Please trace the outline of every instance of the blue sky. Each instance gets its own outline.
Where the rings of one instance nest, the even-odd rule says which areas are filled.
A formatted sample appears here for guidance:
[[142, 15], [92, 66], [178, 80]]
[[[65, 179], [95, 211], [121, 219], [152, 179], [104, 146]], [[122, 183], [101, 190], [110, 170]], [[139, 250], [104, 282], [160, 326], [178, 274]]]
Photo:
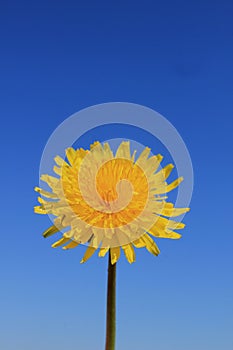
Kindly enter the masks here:
[[228, 350], [232, 349], [233, 305], [232, 249], [233, 245], [232, 222], [232, 160], [229, 152], [232, 147], [232, 117], [233, 107], [230, 94], [233, 86], [232, 50], [232, 1], [165, 1], [136, 3], [127, 1], [114, 4], [102, 2], [43, 1], [2, 2], [0, 14], [1, 51], [0, 80], [1, 149], [2, 217], [1, 253], [0, 326], [1, 332], [0, 347], [5, 350], [73, 349], [88, 350], [100, 350], [104, 348], [105, 326], [105, 303], [107, 259], [98, 259], [96, 255], [85, 265], [78, 264], [84, 252], [84, 247], [68, 252], [50, 249], [51, 240], [44, 240], [40, 235], [50, 224], [48, 217], [35, 215], [32, 208], [37, 202], [33, 187], [37, 185], [40, 159], [45, 143], [55, 128], [66, 118], [80, 109], [99, 103], [117, 101], [133, 102], [155, 109], [173, 123], [185, 141], [193, 161], [195, 184], [190, 214], [185, 217], [186, 228], [180, 241], [157, 240], [162, 255], [156, 259], [143, 250], [137, 251], [137, 262], [131, 266], [122, 258], [118, 264], [117, 315], [117, 350], [140, 350], [145, 349], [172, 350]]

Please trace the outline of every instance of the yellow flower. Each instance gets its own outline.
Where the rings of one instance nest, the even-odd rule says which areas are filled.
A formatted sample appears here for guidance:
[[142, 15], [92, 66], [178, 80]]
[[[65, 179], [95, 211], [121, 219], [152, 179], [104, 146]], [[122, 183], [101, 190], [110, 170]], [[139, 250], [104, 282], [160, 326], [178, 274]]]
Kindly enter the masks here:
[[57, 165], [53, 169], [58, 176], [42, 175], [41, 179], [51, 188], [52, 192], [48, 192], [36, 186], [35, 190], [40, 193], [38, 200], [41, 205], [34, 208], [35, 212], [41, 214], [50, 214], [55, 216], [54, 225], [47, 229], [43, 235], [47, 237], [60, 231], [64, 232], [62, 238], [55, 242], [52, 247], [63, 246], [63, 249], [70, 249], [82, 244], [89, 244], [81, 262], [86, 262], [99, 247], [99, 256], [103, 257], [110, 250], [112, 264], [116, 263], [119, 258], [122, 249], [129, 263], [135, 262], [135, 254], [134, 247], [138, 248], [145, 247], [151, 254], [158, 255], [160, 251], [151, 236], [162, 238], [178, 239], [181, 235], [173, 230], [184, 228], [185, 224], [168, 219], [186, 213], [190, 208], [174, 208], [173, 204], [166, 201], [166, 194], [178, 186], [183, 179], [179, 178], [168, 185], [166, 181], [173, 168], [173, 164], [169, 164], [163, 168], [159, 169], [162, 159], [161, 155], [149, 157], [150, 149], [146, 147], [135, 162], [135, 153], [130, 154], [130, 142], [122, 142], [114, 155], [108, 143], [102, 144], [96, 141], [89, 150], [68, 148], [66, 152], [67, 162], [58, 156], [54, 158]]

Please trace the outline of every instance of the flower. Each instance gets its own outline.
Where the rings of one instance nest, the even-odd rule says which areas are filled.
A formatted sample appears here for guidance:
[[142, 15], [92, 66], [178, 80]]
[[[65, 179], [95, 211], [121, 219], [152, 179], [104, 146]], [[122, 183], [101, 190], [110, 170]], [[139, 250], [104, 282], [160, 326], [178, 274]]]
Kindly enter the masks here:
[[152, 237], [177, 239], [182, 236], [173, 230], [184, 228], [185, 224], [169, 219], [189, 211], [189, 208], [175, 208], [173, 204], [166, 201], [166, 194], [177, 187], [184, 178], [179, 178], [168, 185], [166, 181], [173, 168], [172, 163], [160, 169], [160, 164], [163, 159], [162, 155], [150, 156], [150, 148], [146, 147], [135, 161], [135, 152], [131, 154], [129, 141], [123, 141], [114, 155], [108, 143], [102, 144], [96, 141], [89, 150], [68, 148], [66, 152], [66, 161], [59, 156], [54, 157], [56, 164], [53, 169], [58, 176], [42, 175], [40, 179], [48, 184], [52, 191], [46, 191], [38, 187], [34, 188], [40, 195], [38, 199], [40, 205], [33, 208], [36, 213], [54, 215], [54, 225], [50, 227], [42, 234], [45, 238], [61, 231], [63, 236], [51, 246], [55, 247], [63, 246], [64, 250], [73, 248], [81, 244], [89, 244], [81, 263], [89, 259], [99, 247], [99, 256], [103, 257], [110, 250], [112, 265], [118, 261], [122, 249], [129, 263], [135, 262], [135, 252], [134, 247], [139, 248], [145, 247], [151, 253], [157, 256], [160, 252]]

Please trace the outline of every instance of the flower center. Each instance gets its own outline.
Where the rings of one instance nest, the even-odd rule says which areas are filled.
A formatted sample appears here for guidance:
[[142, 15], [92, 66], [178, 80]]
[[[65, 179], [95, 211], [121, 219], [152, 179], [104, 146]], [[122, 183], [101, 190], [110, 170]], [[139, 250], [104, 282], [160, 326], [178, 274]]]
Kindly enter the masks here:
[[147, 178], [143, 170], [135, 163], [129, 159], [121, 158], [114, 158], [98, 166], [95, 171], [92, 171], [89, 165], [85, 163], [79, 167], [77, 177], [77, 168], [75, 172], [70, 167], [70, 173], [63, 178], [63, 189], [66, 200], [78, 218], [90, 225], [101, 228], [114, 228], [126, 225], [130, 223], [138, 217], [147, 205], [149, 190]]

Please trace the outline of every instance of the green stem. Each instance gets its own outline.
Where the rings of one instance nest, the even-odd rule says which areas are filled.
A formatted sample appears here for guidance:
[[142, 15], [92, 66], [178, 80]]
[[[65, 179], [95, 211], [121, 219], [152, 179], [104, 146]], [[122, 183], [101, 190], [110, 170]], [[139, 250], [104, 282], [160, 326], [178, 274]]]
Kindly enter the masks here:
[[109, 252], [108, 273], [108, 280], [107, 301], [107, 310], [106, 331], [106, 345], [105, 350], [115, 350], [115, 346], [116, 326], [116, 262], [113, 266], [111, 262], [110, 249]]

